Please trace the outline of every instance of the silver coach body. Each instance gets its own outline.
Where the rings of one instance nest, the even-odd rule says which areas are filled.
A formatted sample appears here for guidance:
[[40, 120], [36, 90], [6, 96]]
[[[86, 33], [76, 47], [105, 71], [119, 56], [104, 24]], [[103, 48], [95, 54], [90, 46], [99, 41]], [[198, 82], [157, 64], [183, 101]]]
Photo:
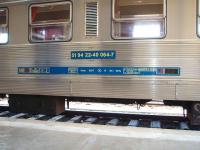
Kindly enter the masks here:
[[[72, 96], [79, 97], [94, 97], [111, 98], [134, 99], [150, 99], [173, 100], [183, 100], [200, 101], [200, 40], [196, 33], [197, 20], [196, 17], [196, 0], [167, 0], [167, 14], [166, 37], [162, 39], [124, 40], [115, 40], [111, 38], [112, 6], [111, 0], [98, 0], [98, 6], [99, 16], [98, 37], [88, 38], [85, 35], [85, 0], [72, 0], [73, 8], [73, 33], [72, 40], [68, 42], [42, 43], [30, 43], [28, 29], [29, 5], [33, 3], [48, 2], [39, 0], [10, 1], [2, 0], [0, 3], [0, 7], [7, 7], [9, 10], [9, 41], [7, 45], [0, 45], [0, 93], [17, 94], [40, 95]], [[180, 76], [139, 76], [135, 75], [129, 76], [79, 75], [28, 75], [18, 74], [17, 68], [21, 66], [69, 66], [73, 67], [86, 66], [118, 66], [157, 67], [161, 66], [166, 67], [170, 67], [175, 66], [180, 67]], [[116, 50], [117, 56], [115, 60], [71, 60], [71, 51], [76, 50], [108, 50]]]

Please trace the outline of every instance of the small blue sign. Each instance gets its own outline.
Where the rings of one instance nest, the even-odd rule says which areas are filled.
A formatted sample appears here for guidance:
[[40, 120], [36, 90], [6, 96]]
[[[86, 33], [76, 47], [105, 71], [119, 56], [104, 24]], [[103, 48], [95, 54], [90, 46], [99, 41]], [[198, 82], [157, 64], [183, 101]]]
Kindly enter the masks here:
[[180, 68], [178, 67], [19, 67], [18, 70], [18, 74], [36, 74], [40, 75], [41, 74], [46, 75], [65, 75], [69, 74], [78, 75], [102, 75], [121, 76], [131, 75], [146, 76], [180, 76]]
[[48, 75], [50, 74], [55, 75], [64, 74], [68, 74], [68, 68], [66, 67], [18, 67], [18, 74], [41, 74], [46, 75], [44, 74]]
[[112, 50], [102, 50], [104, 51], [100, 50], [102, 51], [72, 51], [71, 54], [71, 59], [116, 59], [116, 52]]

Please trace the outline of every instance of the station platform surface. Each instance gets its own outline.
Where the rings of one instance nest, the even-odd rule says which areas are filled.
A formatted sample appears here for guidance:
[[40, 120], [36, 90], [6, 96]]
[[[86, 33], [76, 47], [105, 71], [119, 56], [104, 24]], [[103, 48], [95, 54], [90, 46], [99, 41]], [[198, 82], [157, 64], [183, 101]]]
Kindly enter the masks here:
[[28, 120], [16, 119], [0, 118], [0, 150], [200, 150], [200, 132], [196, 131], [169, 130], [163, 129], [138, 128], [130, 127], [122, 127], [108, 126], [98, 125], [78, 124], [43, 121]]

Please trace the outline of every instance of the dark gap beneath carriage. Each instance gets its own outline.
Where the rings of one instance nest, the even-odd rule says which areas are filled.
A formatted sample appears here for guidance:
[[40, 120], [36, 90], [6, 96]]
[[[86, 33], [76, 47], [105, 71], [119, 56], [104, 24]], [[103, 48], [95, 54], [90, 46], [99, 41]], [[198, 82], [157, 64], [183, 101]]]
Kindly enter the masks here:
[[[64, 115], [60, 118], [55, 121], [64, 122], [84, 123], [91, 124], [108, 125], [123, 126], [129, 126], [130, 122], [135, 120], [139, 122], [138, 123], [137, 127], [151, 127], [152, 121], [160, 121], [160, 128], [171, 129], [176, 129], [180, 128], [179, 122], [189, 122], [188, 118], [179, 110], [179, 116], [174, 115], [172, 120], [164, 119], [167, 115], [160, 113], [154, 114], [149, 111], [145, 112], [137, 110], [146, 107], [153, 110], [154, 107], [168, 107], [166, 105], [173, 106], [177, 106], [181, 105], [186, 110], [189, 106], [187, 101], [180, 102], [176, 101], [167, 101], [159, 102], [161, 101], [141, 100], [133, 100], [111, 99], [89, 98], [80, 98], [75, 97], [71, 98], [61, 97], [35, 96], [21, 95], [9, 95], [9, 111], [11, 112], [2, 115], [0, 114], [0, 117], [15, 117], [16, 114], [21, 113], [26, 113], [23, 115], [16, 118], [23, 119], [28, 119], [40, 114], [46, 114], [43, 116], [35, 120], [47, 121], [58, 115]], [[98, 105], [104, 105], [108, 108], [112, 107], [116, 110], [102, 110], [98, 108]], [[0, 113], [5, 111], [7, 110], [4, 106], [0, 106]], [[72, 118], [80, 116], [82, 117], [78, 120], [73, 121]], [[135, 110], [131, 111], [126, 109], [126, 107], [134, 108]], [[124, 110], [122, 112], [120, 109], [121, 106]], [[195, 125], [192, 129], [196, 127], [199, 128]], [[86, 105], [88, 108], [84, 109]], [[59, 104], [57, 100], [61, 102]], [[39, 100], [43, 99], [42, 102]], [[93, 109], [88, 109], [89, 107]], [[63, 109], [56, 109], [61, 108]], [[192, 104], [192, 102], [189, 103]]]

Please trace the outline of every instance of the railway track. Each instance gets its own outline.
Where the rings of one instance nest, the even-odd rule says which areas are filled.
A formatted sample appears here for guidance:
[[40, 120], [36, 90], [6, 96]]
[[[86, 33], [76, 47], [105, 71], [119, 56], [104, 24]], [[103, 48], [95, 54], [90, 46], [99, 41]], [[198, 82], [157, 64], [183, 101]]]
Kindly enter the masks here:
[[35, 115], [24, 113], [13, 113], [9, 112], [9, 108], [4, 106], [5, 107], [0, 107], [0, 117], [4, 117], [10, 119], [20, 119], [39, 120], [43, 121], [64, 122], [72, 123], [91, 124], [101, 125], [116, 126], [127, 126], [134, 127], [155, 128], [166, 129], [187, 130], [195, 130], [200, 131], [200, 127], [193, 127], [189, 126], [187, 117], [181, 116], [166, 116], [152, 115], [130, 114], [126, 113], [102, 112], [89, 111], [67, 110], [62, 114], [55, 116], [46, 115], [40, 114], [33, 114]]

